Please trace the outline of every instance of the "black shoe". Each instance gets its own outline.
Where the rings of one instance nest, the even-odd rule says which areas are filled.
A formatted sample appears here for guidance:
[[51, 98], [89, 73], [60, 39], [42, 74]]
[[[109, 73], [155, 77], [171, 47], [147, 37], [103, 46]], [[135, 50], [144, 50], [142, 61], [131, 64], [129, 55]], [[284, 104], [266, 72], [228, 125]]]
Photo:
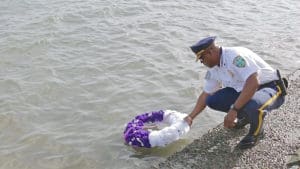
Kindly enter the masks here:
[[242, 149], [246, 149], [251, 148], [257, 144], [259, 140], [263, 138], [264, 137], [264, 133], [262, 130], [259, 135], [255, 136], [251, 134], [248, 134], [242, 139], [238, 145], [239, 148]]
[[234, 125], [234, 129], [243, 129], [248, 123], [249, 125], [249, 120], [248, 122], [247, 118], [243, 118], [241, 119], [237, 119], [237, 122], [235, 126]]

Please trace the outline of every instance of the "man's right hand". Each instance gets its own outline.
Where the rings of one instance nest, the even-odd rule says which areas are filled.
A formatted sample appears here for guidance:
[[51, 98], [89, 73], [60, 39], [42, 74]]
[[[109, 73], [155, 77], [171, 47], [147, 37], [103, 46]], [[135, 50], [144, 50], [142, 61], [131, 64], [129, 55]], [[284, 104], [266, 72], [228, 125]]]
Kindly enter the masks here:
[[192, 116], [191, 118], [189, 115], [184, 118], [184, 120], [189, 124], [190, 128], [193, 122]]

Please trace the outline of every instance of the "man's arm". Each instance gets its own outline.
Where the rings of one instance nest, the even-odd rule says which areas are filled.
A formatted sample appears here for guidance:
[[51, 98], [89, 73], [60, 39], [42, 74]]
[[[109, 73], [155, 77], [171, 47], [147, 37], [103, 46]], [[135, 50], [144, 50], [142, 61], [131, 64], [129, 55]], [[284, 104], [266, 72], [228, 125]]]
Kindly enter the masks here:
[[185, 116], [185, 121], [187, 121], [187, 122], [191, 127], [193, 119], [205, 109], [206, 105], [206, 99], [209, 94], [207, 94], [207, 93], [203, 91], [200, 96], [199, 96], [196, 104], [192, 112], [186, 117]]
[[[256, 91], [259, 86], [258, 78], [257, 77], [257, 73], [254, 73], [248, 77], [242, 90], [241, 93], [235, 102], [234, 105], [236, 109], [240, 109], [241, 108], [252, 98]], [[234, 121], [237, 116], [237, 112], [235, 110], [231, 109], [227, 114], [224, 119], [224, 127], [229, 128], [231, 128], [235, 126]]]

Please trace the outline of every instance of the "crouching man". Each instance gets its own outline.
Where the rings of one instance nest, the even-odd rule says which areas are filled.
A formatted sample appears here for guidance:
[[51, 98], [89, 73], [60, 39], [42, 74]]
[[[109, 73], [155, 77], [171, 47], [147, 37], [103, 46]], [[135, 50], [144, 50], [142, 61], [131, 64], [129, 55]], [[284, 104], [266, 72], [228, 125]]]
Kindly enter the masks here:
[[207, 106], [217, 111], [228, 112], [224, 119], [224, 128], [243, 128], [246, 124], [250, 124], [250, 128], [248, 134], [242, 139], [238, 145], [239, 148], [244, 149], [253, 147], [257, 142], [259, 138], [263, 135], [263, 126], [264, 118], [269, 111], [279, 108], [284, 102], [284, 97], [286, 94], [287, 81], [281, 79], [279, 72], [274, 69], [260, 57], [249, 49], [242, 47], [222, 47], [215, 44], [215, 37], [208, 37], [201, 40], [190, 48], [196, 55], [196, 61], [199, 61], [209, 68], [208, 69], [204, 81], [203, 91], [199, 97], [195, 107], [191, 113], [185, 118], [189, 125], [192, 125], [193, 119]]

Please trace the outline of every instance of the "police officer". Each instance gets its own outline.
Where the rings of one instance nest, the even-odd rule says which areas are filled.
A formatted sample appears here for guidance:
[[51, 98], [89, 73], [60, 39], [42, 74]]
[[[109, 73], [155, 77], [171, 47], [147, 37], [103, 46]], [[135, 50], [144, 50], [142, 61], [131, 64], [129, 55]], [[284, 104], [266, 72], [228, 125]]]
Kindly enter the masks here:
[[248, 49], [243, 47], [222, 47], [215, 44], [215, 37], [208, 37], [201, 40], [190, 48], [196, 55], [196, 61], [199, 61], [208, 67], [204, 82], [203, 92], [201, 93], [193, 110], [185, 119], [191, 126], [195, 117], [207, 106], [215, 110], [226, 112], [228, 112], [224, 119], [224, 128], [243, 128], [245, 125], [250, 124], [250, 128], [248, 134], [242, 139], [238, 145], [239, 148], [244, 149], [253, 147], [257, 142], [259, 138], [263, 135], [263, 123], [266, 113], [273, 109], [279, 108], [284, 103], [284, 86], [279, 85], [281, 79], [278, 75], [276, 70], [274, 69], [255, 53]]

